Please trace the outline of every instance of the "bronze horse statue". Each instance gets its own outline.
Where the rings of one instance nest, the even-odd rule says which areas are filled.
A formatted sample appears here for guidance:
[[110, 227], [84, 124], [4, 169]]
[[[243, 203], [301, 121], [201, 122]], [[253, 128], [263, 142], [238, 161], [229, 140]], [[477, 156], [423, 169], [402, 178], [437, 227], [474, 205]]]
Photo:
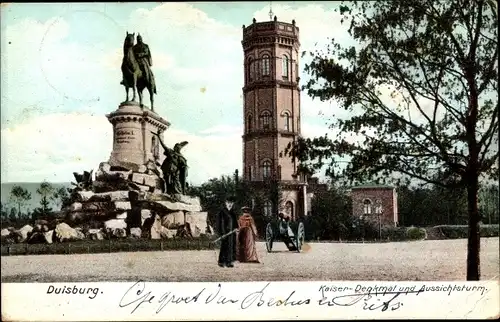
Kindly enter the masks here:
[[[129, 102], [129, 89], [132, 88], [133, 92], [132, 102], [136, 100], [136, 91], [139, 95], [139, 102], [141, 107], [143, 107], [143, 91], [146, 87], [150, 95], [151, 110], [154, 110], [154, 94], [156, 94], [156, 87], [154, 77], [150, 67], [151, 65], [151, 56], [148, 46], [142, 43], [142, 38], [138, 34], [138, 41], [140, 38], [141, 42], [136, 45], [134, 43], [135, 33], [128, 33], [127, 31], [123, 46], [123, 53], [124, 55], [121, 67], [123, 78], [120, 84], [125, 86], [126, 94], [126, 102]], [[138, 49], [145, 51], [140, 53], [142, 57], [137, 57], [138, 53]]]

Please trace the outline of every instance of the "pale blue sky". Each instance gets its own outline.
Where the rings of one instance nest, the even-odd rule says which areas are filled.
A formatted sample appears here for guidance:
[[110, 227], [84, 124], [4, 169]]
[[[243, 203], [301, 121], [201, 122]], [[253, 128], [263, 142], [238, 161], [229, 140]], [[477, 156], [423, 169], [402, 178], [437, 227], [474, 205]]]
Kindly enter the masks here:
[[[2, 182], [29, 181], [72, 181], [72, 172], [92, 169], [108, 159], [112, 142], [111, 126], [104, 115], [114, 110], [124, 98], [124, 89], [119, 83], [121, 79], [120, 65], [122, 45], [126, 31], [139, 32], [150, 46], [153, 56], [153, 69], [157, 82], [158, 94], [155, 98], [156, 110], [173, 124], [164, 137], [169, 144], [184, 140], [190, 141], [186, 154], [190, 163], [190, 180], [196, 184], [241, 168], [242, 101], [243, 71], [242, 65], [241, 26], [251, 24], [253, 16], [259, 21], [268, 20], [269, 2], [241, 2], [235, 3], [161, 3], [16, 4], [1, 5], [1, 74]], [[301, 32], [301, 50], [312, 50], [316, 42], [325, 43], [328, 36], [347, 40], [346, 26], [341, 26], [338, 14], [333, 10], [340, 2], [274, 2], [272, 11], [283, 21], [296, 20]], [[330, 104], [313, 101], [302, 94], [302, 129], [305, 136], [321, 135], [327, 131], [326, 120], [318, 115], [319, 111], [331, 112]], [[303, 69], [305, 61], [301, 61], [299, 68]]]

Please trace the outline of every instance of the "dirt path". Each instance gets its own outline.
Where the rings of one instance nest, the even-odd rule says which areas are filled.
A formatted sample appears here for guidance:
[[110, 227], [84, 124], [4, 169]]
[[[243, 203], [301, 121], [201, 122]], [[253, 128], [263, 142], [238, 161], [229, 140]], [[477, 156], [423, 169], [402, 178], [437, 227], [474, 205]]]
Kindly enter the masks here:
[[[311, 243], [309, 252], [297, 253], [287, 251], [284, 244], [277, 244], [273, 253], [267, 254], [264, 243], [257, 243], [261, 264], [245, 264], [237, 263], [234, 269], [217, 267], [217, 251], [178, 251], [96, 254], [18, 256], [2, 257], [1, 262], [2, 271], [1, 276], [2, 282], [58, 282], [81, 281], [132, 281], [140, 279], [151, 281], [200, 281], [307, 280], [465, 280], [466, 264], [466, 239], [372, 244]], [[499, 263], [499, 238], [483, 238], [481, 245], [481, 267], [482, 279], [498, 279]]]

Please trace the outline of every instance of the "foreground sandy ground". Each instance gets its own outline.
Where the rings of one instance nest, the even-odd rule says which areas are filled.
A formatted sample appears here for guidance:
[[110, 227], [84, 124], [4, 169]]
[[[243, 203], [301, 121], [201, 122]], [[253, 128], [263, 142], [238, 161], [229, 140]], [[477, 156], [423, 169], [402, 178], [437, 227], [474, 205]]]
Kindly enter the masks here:
[[[449, 240], [370, 244], [310, 243], [308, 252], [298, 253], [287, 251], [284, 244], [275, 244], [272, 254], [266, 252], [264, 243], [256, 244], [262, 264], [250, 264], [236, 263], [235, 268], [218, 268], [217, 263], [218, 251], [176, 251], [97, 254], [18, 256], [1, 257], [1, 282], [21, 282], [134, 281], [139, 279], [162, 282], [173, 281], [232, 281], [333, 280], [465, 280], [466, 264], [466, 239], [459, 240]], [[482, 279], [498, 279], [499, 265], [499, 238], [483, 238], [481, 244], [481, 267]]]

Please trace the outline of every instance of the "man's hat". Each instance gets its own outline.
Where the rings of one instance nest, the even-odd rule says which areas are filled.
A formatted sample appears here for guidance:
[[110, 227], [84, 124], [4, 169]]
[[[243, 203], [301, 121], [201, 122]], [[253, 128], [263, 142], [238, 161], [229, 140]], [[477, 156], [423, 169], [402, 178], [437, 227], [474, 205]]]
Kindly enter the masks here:
[[251, 208], [247, 206], [241, 208], [242, 212], [247, 212], [247, 213], [251, 212]]

